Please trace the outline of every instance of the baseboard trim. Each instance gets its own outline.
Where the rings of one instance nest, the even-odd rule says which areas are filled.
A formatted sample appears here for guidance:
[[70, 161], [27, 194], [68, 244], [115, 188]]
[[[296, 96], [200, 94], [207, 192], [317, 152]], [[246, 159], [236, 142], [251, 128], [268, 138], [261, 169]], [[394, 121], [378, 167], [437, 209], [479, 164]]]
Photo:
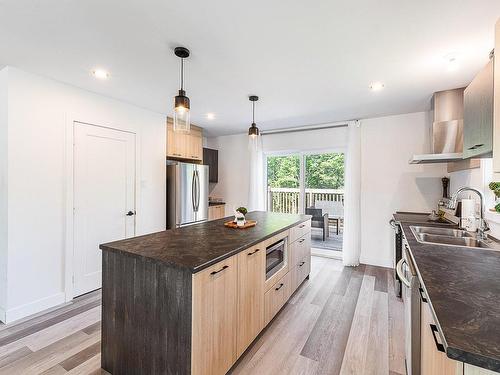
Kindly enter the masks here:
[[40, 312], [48, 309], [55, 306], [65, 303], [65, 295], [64, 291], [59, 293], [55, 294], [35, 301], [4, 311], [4, 318], [3, 322], [7, 324], [26, 317]]

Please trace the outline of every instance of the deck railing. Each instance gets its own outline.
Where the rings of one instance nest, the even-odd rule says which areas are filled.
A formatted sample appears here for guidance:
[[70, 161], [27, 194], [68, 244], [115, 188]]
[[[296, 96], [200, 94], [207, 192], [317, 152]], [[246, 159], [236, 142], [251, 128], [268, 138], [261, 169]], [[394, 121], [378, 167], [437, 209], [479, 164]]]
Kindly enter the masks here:
[[[297, 188], [268, 188], [268, 197], [267, 201], [269, 211], [285, 213], [299, 213], [299, 206], [300, 190]], [[344, 190], [340, 189], [305, 189], [305, 199], [306, 197], [305, 207], [310, 207], [314, 206], [317, 200], [328, 201], [337, 201], [344, 202]]]

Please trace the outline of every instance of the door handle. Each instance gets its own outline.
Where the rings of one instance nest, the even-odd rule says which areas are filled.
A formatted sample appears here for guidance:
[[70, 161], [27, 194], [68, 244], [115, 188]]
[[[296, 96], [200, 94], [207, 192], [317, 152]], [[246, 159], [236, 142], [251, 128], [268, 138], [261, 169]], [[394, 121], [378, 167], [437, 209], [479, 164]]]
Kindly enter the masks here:
[[247, 254], [249, 256], [250, 256], [260, 251], [260, 249], [256, 249], [256, 250]]
[[477, 144], [473, 146], [468, 148], [468, 150], [473, 150], [480, 147], [484, 146], [484, 144]]
[[436, 333], [438, 333], [438, 329], [436, 325], [432, 324], [430, 324], [431, 331], [436, 345], [437, 350], [441, 352], [445, 353], [445, 349], [443, 344], [439, 343], [436, 336]]
[[211, 272], [210, 275], [215, 275], [223, 271], [228, 268], [230, 267], [228, 265], [224, 265], [226, 266], [223, 266], [220, 270]]
[[137, 213], [134, 211], [128, 211], [126, 214], [126, 216], [133, 216]]
[[193, 211], [196, 212], [196, 208], [195, 185], [196, 185], [195, 178], [195, 171], [193, 172], [192, 181], [191, 193], [192, 197], [192, 203]]
[[404, 277], [402, 269], [404, 263], [406, 263], [405, 259], [403, 258], [401, 258], [398, 262], [396, 266], [396, 272], [400, 279], [406, 287], [410, 288], [411, 286], [410, 282]]
[[305, 263], [303, 260], [299, 265], [299, 267], [302, 267]]
[[279, 283], [281, 284], [276, 288], [274, 289], [277, 291], [281, 289], [284, 285], [283, 283]]

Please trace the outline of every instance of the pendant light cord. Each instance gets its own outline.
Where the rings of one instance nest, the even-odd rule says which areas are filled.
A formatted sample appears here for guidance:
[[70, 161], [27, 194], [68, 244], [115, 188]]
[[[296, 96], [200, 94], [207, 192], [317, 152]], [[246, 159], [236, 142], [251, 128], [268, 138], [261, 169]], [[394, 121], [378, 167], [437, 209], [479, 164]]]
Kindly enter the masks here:
[[255, 101], [252, 102], [253, 110], [253, 122], [251, 123], [255, 124]]
[[181, 80], [180, 78], [181, 86], [181, 90], [183, 90], [183, 63], [184, 59], [182, 57], [181, 60]]

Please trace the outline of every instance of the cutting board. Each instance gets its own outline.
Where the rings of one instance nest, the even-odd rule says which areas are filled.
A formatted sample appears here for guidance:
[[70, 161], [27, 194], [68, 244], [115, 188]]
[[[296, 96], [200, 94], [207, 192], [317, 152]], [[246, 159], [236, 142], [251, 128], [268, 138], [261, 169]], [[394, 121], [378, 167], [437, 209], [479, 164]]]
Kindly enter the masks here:
[[239, 226], [235, 223], [232, 221], [225, 222], [224, 225], [227, 227], [237, 229], [246, 229], [252, 227], [254, 227], [257, 223], [257, 221], [253, 220], [247, 220], [244, 226]]

